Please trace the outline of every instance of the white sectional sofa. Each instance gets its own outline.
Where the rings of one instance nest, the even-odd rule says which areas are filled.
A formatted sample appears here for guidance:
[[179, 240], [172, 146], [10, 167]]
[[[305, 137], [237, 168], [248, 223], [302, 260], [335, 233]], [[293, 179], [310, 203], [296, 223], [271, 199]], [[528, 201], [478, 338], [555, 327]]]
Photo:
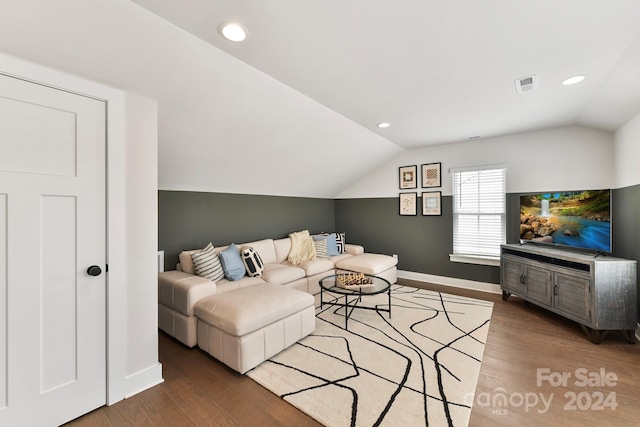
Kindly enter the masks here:
[[[235, 324], [233, 319], [220, 320], [225, 316], [239, 316], [237, 322], [247, 322], [247, 312], [241, 313], [242, 309], [253, 296], [262, 301], [256, 310], [279, 312], [289, 326], [287, 342], [301, 338], [311, 332], [309, 315], [314, 313], [308, 306], [313, 306], [313, 295], [319, 292], [319, 280], [340, 270], [355, 271], [382, 277], [394, 284], [397, 279], [396, 259], [386, 255], [365, 253], [363, 246], [345, 243], [343, 252], [333, 256], [319, 257], [294, 265], [288, 260], [292, 247], [292, 238], [266, 239], [235, 245], [241, 248], [251, 247], [259, 254], [264, 266], [261, 277], [250, 277], [246, 275], [238, 280], [223, 279], [214, 281], [196, 275], [190, 254], [201, 249], [184, 251], [179, 256], [180, 262], [175, 270], [159, 273], [158, 294], [159, 328], [191, 348], [196, 344], [241, 373], [251, 368], [254, 362], [248, 364], [241, 361], [248, 356], [234, 353], [242, 353], [242, 340], [235, 338], [233, 354], [225, 360], [211, 337], [211, 330], [221, 328], [223, 336], [238, 334], [238, 328], [247, 330], [244, 326]], [[277, 299], [265, 293], [265, 283], [305, 292], [308, 299], [301, 301], [304, 296], [286, 292]], [[289, 300], [296, 300], [296, 304], [306, 306], [294, 312], [285, 308], [281, 309], [282, 299]], [[248, 322], [253, 324], [251, 332], [263, 334], [270, 326], [262, 323], [256, 327], [254, 322]], [[297, 319], [303, 312], [302, 327], [291, 327], [292, 319]], [[214, 249], [218, 254], [229, 247], [225, 246]], [[271, 319], [272, 313], [262, 317]], [[272, 348], [281, 348], [282, 344], [277, 344]], [[284, 338], [273, 338], [279, 342]], [[264, 358], [272, 356], [265, 354]]]

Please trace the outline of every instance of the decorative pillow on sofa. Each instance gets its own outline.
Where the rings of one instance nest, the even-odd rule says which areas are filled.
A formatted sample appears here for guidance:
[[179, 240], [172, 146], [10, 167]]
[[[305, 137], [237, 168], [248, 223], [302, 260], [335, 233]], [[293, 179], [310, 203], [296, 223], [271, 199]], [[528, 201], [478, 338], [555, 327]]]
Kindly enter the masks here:
[[328, 256], [336, 256], [345, 253], [346, 247], [346, 233], [342, 232], [343, 233], [322, 233], [327, 235], [327, 248]]
[[226, 249], [218, 254], [221, 262], [225, 277], [230, 280], [235, 281], [242, 279], [246, 272], [244, 264], [242, 260], [238, 246], [233, 243]]
[[242, 249], [241, 253], [241, 257], [245, 267], [247, 275], [251, 277], [261, 277], [263, 273], [264, 269], [264, 265], [262, 260], [259, 255], [254, 249], [253, 247], [247, 247]]
[[209, 243], [205, 248], [200, 251], [191, 253], [191, 258], [193, 263], [194, 271], [197, 275], [211, 280], [215, 282], [224, 278], [224, 272], [218, 256], [215, 252], [212, 243]]
[[345, 253], [346, 235], [345, 233], [335, 233], [336, 239], [336, 244], [339, 254], [343, 254]]
[[326, 233], [327, 239], [327, 254], [329, 257], [334, 256], [340, 255], [341, 253], [338, 248], [336, 240], [336, 233]]
[[319, 258], [328, 258], [327, 245], [328, 235], [313, 235], [313, 239], [316, 252], [316, 256]]

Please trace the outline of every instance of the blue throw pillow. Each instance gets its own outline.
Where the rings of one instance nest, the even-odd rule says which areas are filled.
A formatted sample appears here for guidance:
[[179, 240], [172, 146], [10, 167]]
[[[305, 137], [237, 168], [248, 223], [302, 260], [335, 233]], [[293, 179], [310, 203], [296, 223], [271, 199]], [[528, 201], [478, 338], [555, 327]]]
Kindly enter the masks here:
[[218, 254], [222, 265], [225, 277], [230, 280], [235, 281], [242, 279], [246, 272], [244, 264], [241, 257], [239, 248], [234, 244], [232, 244], [226, 249]]
[[336, 239], [336, 233], [332, 233], [327, 236], [327, 255], [330, 256], [336, 256], [341, 254], [342, 252], [339, 250]]

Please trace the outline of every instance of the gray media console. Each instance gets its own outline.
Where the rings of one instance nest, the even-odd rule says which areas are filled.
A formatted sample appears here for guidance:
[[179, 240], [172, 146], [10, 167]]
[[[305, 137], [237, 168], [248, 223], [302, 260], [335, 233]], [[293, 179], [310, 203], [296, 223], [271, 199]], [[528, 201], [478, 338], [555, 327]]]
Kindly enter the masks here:
[[512, 294], [579, 323], [590, 340], [597, 344], [611, 331], [620, 331], [628, 342], [634, 343], [637, 312], [637, 302], [636, 261], [589, 253], [577, 252], [527, 243], [522, 245], [512, 244], [501, 246], [501, 278], [502, 298], [506, 301]]

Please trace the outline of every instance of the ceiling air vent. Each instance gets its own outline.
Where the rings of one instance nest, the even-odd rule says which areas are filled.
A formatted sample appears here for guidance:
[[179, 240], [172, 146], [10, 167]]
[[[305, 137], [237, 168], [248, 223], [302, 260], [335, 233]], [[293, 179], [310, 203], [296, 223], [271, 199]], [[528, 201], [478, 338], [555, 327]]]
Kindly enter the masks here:
[[538, 76], [536, 75], [520, 78], [515, 80], [515, 84], [517, 93], [523, 93], [532, 91], [538, 89]]

